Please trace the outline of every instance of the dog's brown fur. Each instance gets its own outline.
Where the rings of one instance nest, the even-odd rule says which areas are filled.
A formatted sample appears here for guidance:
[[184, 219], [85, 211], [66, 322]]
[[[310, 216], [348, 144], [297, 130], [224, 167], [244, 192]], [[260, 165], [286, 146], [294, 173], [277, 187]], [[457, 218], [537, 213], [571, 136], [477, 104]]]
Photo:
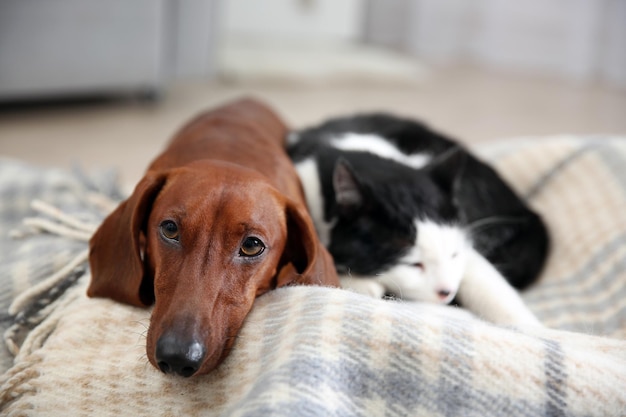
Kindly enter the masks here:
[[[272, 289], [290, 284], [339, 285], [332, 259], [319, 241], [308, 213], [296, 172], [284, 149], [286, 126], [271, 110], [261, 103], [249, 99], [235, 102], [200, 115], [182, 129], [167, 148], [151, 165], [131, 196], [106, 218], [90, 242], [90, 264], [93, 277], [87, 295], [94, 297], [108, 297], [121, 302], [139, 306], [155, 304], [147, 337], [147, 355], [151, 363], [162, 370], [186, 376], [210, 372], [225, 358], [256, 297]], [[266, 249], [257, 257], [240, 256], [242, 241], [251, 236], [261, 239]], [[178, 241], [166, 239], [160, 225], [168, 219], [178, 225]]]

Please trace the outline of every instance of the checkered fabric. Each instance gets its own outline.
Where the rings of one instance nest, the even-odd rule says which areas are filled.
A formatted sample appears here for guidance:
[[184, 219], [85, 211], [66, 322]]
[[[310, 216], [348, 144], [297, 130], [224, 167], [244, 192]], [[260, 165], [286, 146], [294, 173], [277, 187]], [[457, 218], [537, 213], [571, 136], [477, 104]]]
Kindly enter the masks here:
[[[151, 311], [84, 296], [90, 275], [84, 262], [57, 272], [86, 248], [85, 241], [48, 234], [27, 235], [17, 239], [1, 238], [0, 306], [5, 312], [14, 297], [44, 282], [57, 271], [56, 280], [0, 317], [14, 358], [4, 355], [5, 372], [0, 378], [0, 414], [11, 416], [527, 416], [626, 416], [626, 139], [605, 137], [589, 138], [563, 136], [505, 141], [483, 146], [476, 151], [495, 166], [546, 220], [554, 243], [542, 278], [522, 296], [547, 328], [508, 328], [491, 325], [458, 308], [372, 299], [344, 290], [316, 287], [291, 287], [269, 292], [258, 299], [226, 361], [211, 374], [187, 379], [161, 374], [147, 362], [144, 339]], [[0, 233], [18, 227], [21, 217], [33, 215], [28, 203], [35, 198], [49, 202], [83, 222], [97, 224], [105, 214], [86, 196], [93, 192], [119, 199], [110, 177], [88, 178], [58, 171], [43, 170], [6, 160], [0, 162]]]

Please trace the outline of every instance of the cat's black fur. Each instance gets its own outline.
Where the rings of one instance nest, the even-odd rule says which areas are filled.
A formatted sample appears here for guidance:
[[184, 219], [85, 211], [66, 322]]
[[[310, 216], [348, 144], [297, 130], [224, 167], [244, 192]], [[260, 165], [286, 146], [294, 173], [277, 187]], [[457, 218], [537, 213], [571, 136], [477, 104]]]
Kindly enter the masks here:
[[[330, 233], [329, 251], [333, 256], [340, 272], [350, 271], [360, 275], [371, 275], [392, 265], [409, 249], [416, 237], [414, 218], [426, 219], [439, 223], [453, 223], [470, 229], [473, 247], [495, 266], [514, 287], [523, 288], [532, 283], [539, 274], [547, 255], [549, 244], [548, 233], [540, 217], [527, 206], [492, 168], [472, 155], [463, 146], [418, 122], [385, 114], [365, 114], [351, 117], [335, 118], [315, 127], [296, 132], [290, 137], [288, 151], [295, 163], [313, 156], [317, 162], [323, 195], [325, 220], [337, 219]], [[367, 152], [338, 150], [330, 145], [330, 140], [343, 133], [375, 134], [386, 139], [407, 155], [425, 153], [433, 156], [431, 163], [420, 169], [411, 168], [399, 162], [382, 158]], [[337, 204], [333, 183], [333, 175], [338, 166], [349, 171], [358, 186], [363, 198], [360, 204]]]

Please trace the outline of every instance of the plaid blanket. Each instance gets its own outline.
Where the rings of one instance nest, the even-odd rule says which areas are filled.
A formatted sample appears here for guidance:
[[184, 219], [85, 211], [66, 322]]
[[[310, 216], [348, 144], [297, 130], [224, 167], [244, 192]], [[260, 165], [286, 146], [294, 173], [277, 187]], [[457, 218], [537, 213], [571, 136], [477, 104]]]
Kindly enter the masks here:
[[[226, 361], [210, 375], [188, 379], [162, 375], [147, 362], [144, 342], [150, 311], [84, 296], [89, 274], [79, 255], [87, 248], [81, 233], [70, 233], [72, 226], [44, 228], [65, 233], [30, 234], [23, 228], [17, 240], [5, 237], [23, 218], [36, 214], [29, 204], [34, 197], [50, 203], [84, 224], [97, 224], [107, 212], [90, 197], [91, 193], [120, 199], [110, 175], [90, 177], [52, 170], [42, 170], [12, 161], [0, 160], [0, 255], [4, 268], [0, 272], [2, 324], [10, 350], [0, 354], [5, 371], [0, 378], [0, 414], [14, 416], [196, 416], [460, 416], [626, 416], [626, 145], [621, 138], [554, 137], [500, 142], [476, 150], [492, 162], [547, 220], [554, 246], [541, 280], [522, 295], [547, 328], [505, 328], [486, 323], [458, 308], [370, 299], [348, 291], [316, 287], [293, 287], [272, 291], [258, 299]], [[23, 299], [6, 312], [18, 294]], [[54, 225], [58, 217], [47, 218]]]

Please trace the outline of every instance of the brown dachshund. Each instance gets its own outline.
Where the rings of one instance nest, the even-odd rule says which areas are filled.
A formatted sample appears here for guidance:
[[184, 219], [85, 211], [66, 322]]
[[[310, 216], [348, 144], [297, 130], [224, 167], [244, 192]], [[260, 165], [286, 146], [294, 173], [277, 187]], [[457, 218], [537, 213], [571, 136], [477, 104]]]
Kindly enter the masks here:
[[90, 263], [92, 278], [88, 291], [90, 297], [103, 297], [138, 306], [154, 305], [147, 337], [147, 355], [151, 363], [163, 372], [189, 376], [207, 373], [216, 367], [227, 355], [256, 297], [272, 289], [292, 284], [340, 286], [331, 257], [319, 242], [305, 204], [298, 177], [283, 147], [286, 127], [270, 109], [254, 100], [242, 100], [203, 114], [190, 122], [176, 135], [170, 145], [151, 165], [131, 196], [106, 218], [90, 241]]

